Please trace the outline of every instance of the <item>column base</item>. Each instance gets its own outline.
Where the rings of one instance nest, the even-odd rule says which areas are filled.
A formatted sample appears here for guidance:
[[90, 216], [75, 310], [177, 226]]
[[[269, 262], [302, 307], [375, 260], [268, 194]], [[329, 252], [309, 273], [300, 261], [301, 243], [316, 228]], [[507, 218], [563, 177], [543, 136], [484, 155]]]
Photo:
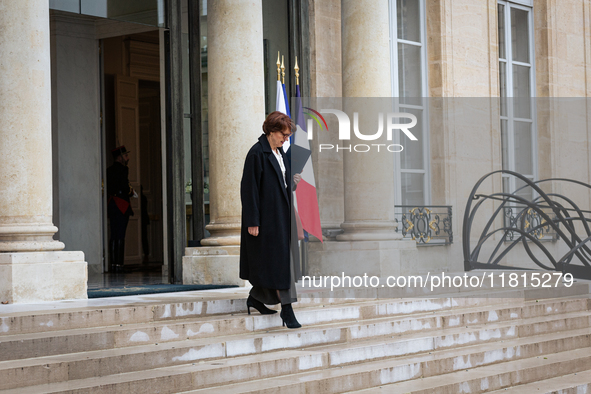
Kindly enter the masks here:
[[240, 240], [241, 226], [240, 222], [229, 222], [227, 223], [211, 223], [206, 226], [206, 230], [210, 232], [211, 236], [200, 241], [202, 246], [218, 247], [235, 246], [240, 245]]
[[310, 276], [329, 275], [341, 276], [343, 273], [350, 276], [359, 275], [386, 277], [390, 275], [398, 276], [404, 271], [403, 266], [407, 265], [416, 259], [416, 242], [411, 240], [399, 240], [395, 241], [327, 241], [323, 243], [315, 242], [309, 244], [308, 259], [308, 272]]
[[221, 237], [212, 236], [201, 240], [201, 245], [209, 247], [216, 247], [235, 246], [240, 244], [240, 235], [236, 236], [219, 236]]
[[53, 239], [54, 234], [58, 231], [57, 227], [50, 224], [38, 223], [22, 223], [18, 224], [0, 224], [0, 253], [7, 252], [11, 253], [22, 252], [40, 252], [59, 251], [64, 249], [65, 245], [61, 242]]
[[0, 301], [11, 303], [33, 303], [47, 301], [53, 301], [69, 299], [87, 299], [87, 285], [88, 271], [83, 252], [38, 252], [0, 253]]
[[4, 241], [0, 242], [0, 253], [9, 252], [15, 253], [22, 252], [51, 251], [59, 251], [64, 249], [65, 245], [59, 241], [52, 240], [48, 241]]
[[231, 285], [246, 286], [246, 281], [239, 278], [240, 246], [224, 246], [222, 247], [208, 247], [186, 248], [185, 255], [182, 259], [183, 269], [183, 284], [204, 284]]

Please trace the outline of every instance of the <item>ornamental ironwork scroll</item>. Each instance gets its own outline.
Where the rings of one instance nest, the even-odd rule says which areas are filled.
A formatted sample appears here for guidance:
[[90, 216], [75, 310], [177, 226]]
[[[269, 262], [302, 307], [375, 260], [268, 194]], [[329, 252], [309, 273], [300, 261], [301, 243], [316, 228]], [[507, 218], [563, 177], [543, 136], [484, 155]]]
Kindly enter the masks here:
[[397, 232], [401, 233], [404, 238], [409, 238], [416, 241], [418, 246], [444, 245], [453, 243], [452, 218], [452, 206], [420, 206], [396, 205], [395, 221], [397, 224]]
[[[589, 224], [591, 220], [591, 211], [582, 209], [575, 203], [574, 199], [558, 193], [543, 191], [548, 188], [564, 190], [566, 185], [570, 190], [581, 186], [587, 201], [591, 185], [571, 179], [555, 178], [533, 181], [516, 172], [501, 170], [484, 175], [475, 185], [468, 199], [464, 215], [462, 240], [465, 269], [531, 269], [531, 264], [526, 267], [502, 265], [512, 250], [521, 244], [529, 258], [538, 268], [572, 273], [575, 277], [591, 279], [591, 232]], [[483, 184], [490, 184], [491, 178], [496, 175], [506, 175], [514, 177], [524, 185], [512, 193], [483, 193], [478, 191]]]

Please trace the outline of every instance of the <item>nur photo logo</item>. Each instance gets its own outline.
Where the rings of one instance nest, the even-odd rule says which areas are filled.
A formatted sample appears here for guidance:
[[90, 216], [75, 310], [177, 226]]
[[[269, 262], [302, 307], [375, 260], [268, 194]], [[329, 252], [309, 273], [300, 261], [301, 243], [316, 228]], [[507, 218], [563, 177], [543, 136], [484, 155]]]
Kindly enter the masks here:
[[[403, 132], [406, 137], [412, 141], [418, 141], [417, 137], [409, 130], [417, 125], [417, 119], [415, 115], [410, 113], [377, 113], [377, 119], [378, 127], [376, 132], [368, 134], [362, 132], [360, 129], [359, 112], [353, 112], [353, 123], [352, 128], [349, 115], [343, 111], [335, 109], [322, 109], [318, 111], [305, 106], [304, 114], [308, 116], [307, 123], [307, 136], [308, 140], [314, 139], [313, 127], [316, 122], [320, 131], [324, 130], [328, 131], [328, 126], [323, 114], [331, 114], [336, 116], [338, 121], [338, 135], [340, 141], [350, 141], [352, 136], [351, 128], [356, 139], [363, 141], [377, 141], [383, 138], [384, 130], [385, 132], [387, 141], [393, 141], [395, 130]], [[365, 153], [374, 150], [378, 152], [385, 150], [395, 153], [402, 152], [404, 148], [401, 144], [395, 143], [378, 143], [366, 144], [363, 143], [359, 144], [347, 145], [319, 144], [319, 151], [332, 150]], [[401, 122], [404, 120], [410, 120], [410, 122]]]

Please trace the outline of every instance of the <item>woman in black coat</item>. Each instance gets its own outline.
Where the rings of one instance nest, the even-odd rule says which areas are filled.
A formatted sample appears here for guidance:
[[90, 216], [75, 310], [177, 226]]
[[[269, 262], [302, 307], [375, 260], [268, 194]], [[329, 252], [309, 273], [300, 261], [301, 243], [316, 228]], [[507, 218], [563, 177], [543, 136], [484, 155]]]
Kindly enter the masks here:
[[[253, 307], [263, 314], [277, 313], [264, 305], [281, 303], [281, 319], [290, 328], [302, 327], [296, 320], [291, 303], [298, 301], [295, 287], [296, 265], [290, 249], [292, 237], [291, 225], [292, 221], [292, 189], [289, 163], [281, 146], [292, 134], [293, 124], [290, 118], [281, 112], [275, 111], [268, 116], [263, 125], [264, 134], [259, 137], [258, 141], [250, 150], [246, 157], [241, 184], [242, 217], [240, 259], [240, 277], [248, 281], [253, 285], [247, 301], [248, 311]], [[300, 181], [301, 175], [296, 174], [293, 181], [294, 187]]]

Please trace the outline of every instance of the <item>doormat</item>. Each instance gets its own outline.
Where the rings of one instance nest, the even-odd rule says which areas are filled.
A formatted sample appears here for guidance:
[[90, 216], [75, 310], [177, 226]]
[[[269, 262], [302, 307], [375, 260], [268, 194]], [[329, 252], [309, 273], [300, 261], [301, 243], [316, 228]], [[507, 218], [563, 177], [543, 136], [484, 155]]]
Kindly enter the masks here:
[[118, 287], [95, 289], [88, 289], [87, 293], [89, 299], [94, 298], [99, 298], [125, 296], [152, 294], [176, 292], [219, 289], [239, 287], [236, 285], [184, 285], [162, 284], [157, 284], [153, 285], [132, 286], [124, 287]]

